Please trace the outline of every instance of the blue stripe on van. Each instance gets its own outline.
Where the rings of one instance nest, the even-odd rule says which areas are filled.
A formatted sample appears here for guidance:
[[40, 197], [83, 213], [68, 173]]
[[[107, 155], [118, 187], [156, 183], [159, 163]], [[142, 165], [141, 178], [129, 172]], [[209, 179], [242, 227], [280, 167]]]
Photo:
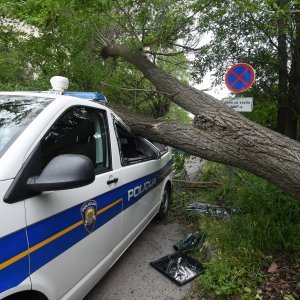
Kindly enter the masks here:
[[[17, 285], [21, 282], [28, 277], [29, 271], [29, 258], [27, 254], [27, 243], [26, 230], [22, 229], [0, 239], [0, 292], [4, 291]], [[12, 264], [11, 261], [14, 257], [16, 261], [15, 260]], [[8, 263], [10, 263], [7, 267]]]

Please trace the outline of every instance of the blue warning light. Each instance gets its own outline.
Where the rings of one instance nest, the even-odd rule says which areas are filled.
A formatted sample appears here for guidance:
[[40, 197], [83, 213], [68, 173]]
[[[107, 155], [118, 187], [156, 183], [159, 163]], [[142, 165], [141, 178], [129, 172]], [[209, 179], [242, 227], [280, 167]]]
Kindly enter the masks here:
[[107, 98], [102, 94], [98, 92], [63, 92], [63, 95], [77, 97], [77, 98], [88, 99], [96, 100], [101, 101], [107, 101]]

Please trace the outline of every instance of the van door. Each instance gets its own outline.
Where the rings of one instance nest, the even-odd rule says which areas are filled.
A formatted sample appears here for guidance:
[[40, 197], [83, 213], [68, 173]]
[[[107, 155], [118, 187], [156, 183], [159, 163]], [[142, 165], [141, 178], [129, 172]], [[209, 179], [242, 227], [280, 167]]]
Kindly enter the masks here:
[[163, 162], [160, 158], [160, 153], [153, 145], [146, 140], [131, 134], [130, 130], [119, 120], [115, 119], [115, 128], [119, 146], [122, 168], [121, 166], [119, 176], [123, 183], [123, 201], [122, 224], [121, 238], [124, 240], [124, 244], [131, 242], [134, 237], [141, 231], [157, 212], [159, 207], [162, 191], [162, 184], [159, 184], [159, 171], [162, 167]]
[[42, 291], [52, 299], [59, 299], [74, 286], [97, 265], [102, 264], [103, 275], [111, 264], [110, 252], [117, 244], [120, 238], [122, 199], [112, 191], [119, 184], [115, 181], [111, 182], [111, 178], [115, 176], [112, 166], [110, 139], [106, 111], [84, 106], [75, 106], [66, 111], [51, 127], [40, 143], [36, 152], [31, 159], [36, 165], [40, 165], [40, 169], [44, 168], [51, 159], [61, 154], [78, 154], [88, 156], [94, 165], [96, 176], [95, 180], [92, 184], [79, 188], [60, 191], [45, 192], [39, 195], [31, 197], [25, 200], [30, 259], [30, 271], [33, 289], [41, 290], [47, 288], [47, 291]]

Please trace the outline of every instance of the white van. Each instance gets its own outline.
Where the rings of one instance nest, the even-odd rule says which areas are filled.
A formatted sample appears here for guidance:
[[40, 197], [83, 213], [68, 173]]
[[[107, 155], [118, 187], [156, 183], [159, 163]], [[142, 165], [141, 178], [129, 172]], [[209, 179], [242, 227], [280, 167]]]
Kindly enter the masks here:
[[155, 146], [145, 139], [133, 135], [128, 128], [105, 104], [105, 97], [97, 93], [73, 93], [69, 92], [51, 93], [12, 92], [0, 94], [0, 295], [0, 299], [82, 299], [129, 246], [156, 214], [163, 218], [167, 213], [171, 192], [172, 159], [168, 148]]

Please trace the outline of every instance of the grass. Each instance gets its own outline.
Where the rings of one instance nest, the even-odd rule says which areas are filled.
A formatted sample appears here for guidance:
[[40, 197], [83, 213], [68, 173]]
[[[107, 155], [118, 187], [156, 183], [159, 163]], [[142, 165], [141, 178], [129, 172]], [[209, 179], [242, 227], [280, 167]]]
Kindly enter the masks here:
[[[264, 180], [244, 171], [236, 170], [231, 187], [228, 186], [228, 180], [229, 168], [219, 164], [209, 162], [204, 170], [200, 180], [215, 180], [224, 182], [224, 187], [198, 194], [184, 193], [174, 193], [174, 205], [173, 212], [175, 211], [187, 225], [191, 231], [205, 230], [207, 234], [207, 242], [214, 250], [214, 260], [204, 261], [203, 249], [193, 252], [193, 254], [206, 264], [206, 273], [198, 278], [200, 287], [207, 297], [225, 299], [253, 299], [257, 291], [257, 287], [264, 277], [260, 270], [264, 267], [267, 267], [274, 256], [300, 257], [300, 201], [288, 195]], [[212, 203], [224, 206], [231, 206], [241, 209], [241, 213], [234, 215], [228, 220], [216, 220], [206, 216], [188, 213], [185, 208], [188, 204], [196, 201]]]

